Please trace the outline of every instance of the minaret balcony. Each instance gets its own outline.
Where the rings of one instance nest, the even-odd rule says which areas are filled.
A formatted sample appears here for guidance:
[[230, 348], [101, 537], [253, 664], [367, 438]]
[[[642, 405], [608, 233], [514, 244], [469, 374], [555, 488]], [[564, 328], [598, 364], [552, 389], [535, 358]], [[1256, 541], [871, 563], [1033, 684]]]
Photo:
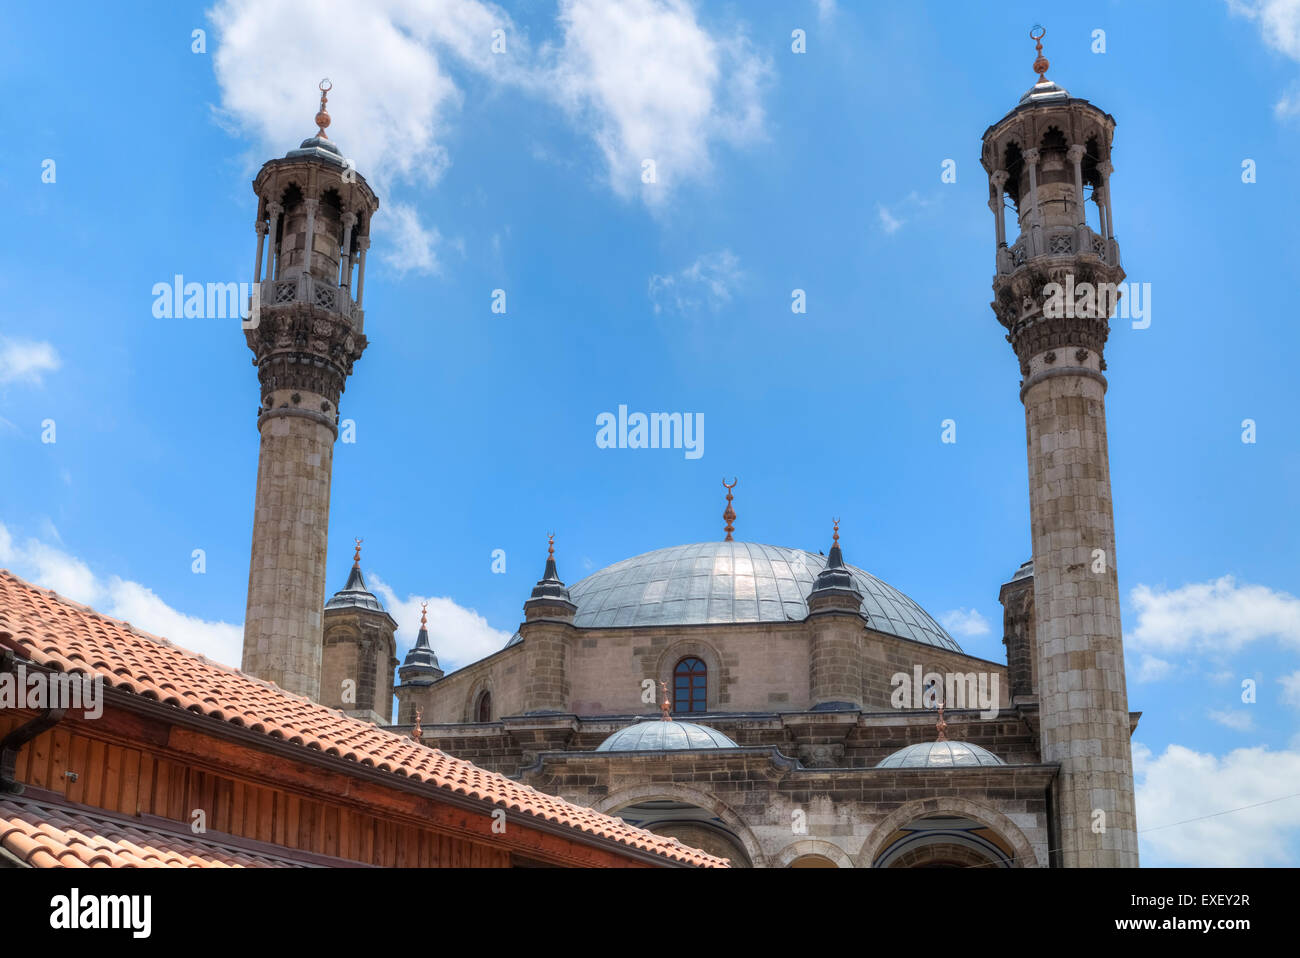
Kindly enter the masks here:
[[1073, 257], [1077, 255], [1092, 255], [1106, 265], [1120, 267], [1120, 250], [1116, 239], [1107, 239], [1086, 226], [1072, 227], [1053, 227], [1039, 230], [1041, 237], [1038, 244], [1039, 248], [1035, 248], [1035, 230], [1031, 228], [1023, 233], [1012, 246], [999, 249], [997, 257], [997, 271], [999, 275], [1014, 273], [1032, 259], [1043, 257]]
[[340, 314], [349, 320], [355, 333], [363, 332], [364, 312], [351, 297], [349, 289], [326, 280], [322, 280], [307, 272], [302, 272], [295, 276], [286, 278], [265, 280], [260, 285], [261, 304], [266, 307], [302, 303]]

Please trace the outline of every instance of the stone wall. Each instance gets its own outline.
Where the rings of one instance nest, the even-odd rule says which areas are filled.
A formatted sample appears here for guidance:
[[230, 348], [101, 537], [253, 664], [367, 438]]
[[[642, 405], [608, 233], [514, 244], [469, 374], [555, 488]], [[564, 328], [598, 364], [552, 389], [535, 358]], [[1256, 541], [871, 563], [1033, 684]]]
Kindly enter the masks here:
[[327, 534], [334, 430], [309, 418], [275, 416], [262, 420], [242, 669], [297, 694], [317, 700], [320, 692], [322, 620], [326, 583]]

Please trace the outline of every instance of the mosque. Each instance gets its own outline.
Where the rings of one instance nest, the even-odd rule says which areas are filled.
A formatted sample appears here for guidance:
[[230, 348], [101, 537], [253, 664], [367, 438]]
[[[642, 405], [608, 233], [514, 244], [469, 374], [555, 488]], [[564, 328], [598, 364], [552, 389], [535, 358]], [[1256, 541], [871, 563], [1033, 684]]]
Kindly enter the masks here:
[[[1006, 663], [971, 657], [917, 602], [861, 568], [836, 528], [806, 549], [736, 540], [732, 489], [728, 488], [722, 540], [669, 546], [628, 558], [566, 586], [551, 542], [541, 578], [523, 604], [524, 621], [503, 649], [447, 674], [424, 627], [399, 667], [394, 621], [365, 583], [358, 546], [346, 585], [324, 603], [331, 461], [345, 381], [368, 345], [363, 302], [366, 255], [378, 198], [325, 133], [330, 121], [322, 92], [318, 134], [264, 167], [255, 179], [260, 315], [244, 330], [261, 383], [259, 464], [242, 670], [356, 718], [382, 725], [525, 784], [730, 860], [735, 867], [1137, 867], [1138, 860], [1130, 738], [1139, 717], [1127, 705], [1105, 419], [1107, 316], [1043, 309], [1049, 285], [1121, 283], [1124, 277], [1109, 201], [1114, 117], [1051, 81], [1038, 32], [1035, 84], [982, 135], [982, 155], [996, 235], [992, 308], [1018, 361], [1027, 437], [1032, 555], [1001, 584]], [[921, 697], [896, 694], [915, 675], [925, 688]]]

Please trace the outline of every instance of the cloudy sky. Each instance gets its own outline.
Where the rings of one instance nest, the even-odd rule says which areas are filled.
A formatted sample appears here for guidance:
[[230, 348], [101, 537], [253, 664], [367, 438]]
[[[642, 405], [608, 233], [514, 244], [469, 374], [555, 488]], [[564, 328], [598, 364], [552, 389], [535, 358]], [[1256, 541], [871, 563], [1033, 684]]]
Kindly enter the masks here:
[[[722, 478], [737, 476], [737, 537], [815, 550], [828, 546], [831, 516], [841, 516], [846, 557], [915, 597], [975, 656], [1002, 657], [998, 587], [1030, 553], [1023, 426], [1015, 360], [989, 307], [994, 237], [978, 138], [1031, 84], [1033, 4], [525, 0], [500, 6], [468, 0], [225, 0], [161, 5], [130, 22], [104, 4], [73, 4], [56, 34], [40, 8], [14, 11], [0, 41], [7, 121], [0, 184], [8, 212], [0, 292], [0, 566], [229, 663], [239, 663], [255, 475], [257, 380], [240, 330], [229, 321], [155, 319], [154, 283], [248, 281], [255, 252], [253, 174], [313, 132], [318, 80], [332, 78], [330, 134], [381, 195], [365, 292], [369, 345], [342, 402], [357, 442], [336, 447], [330, 530], [330, 588], [342, 587], [357, 535], [372, 584], [399, 620], [404, 653], [427, 597], [436, 651], [453, 668], [500, 647], [516, 627], [552, 531], [567, 582], [631, 554], [721, 536]], [[1130, 282], [1150, 283], [1151, 325], [1114, 324], [1108, 350], [1110, 445], [1131, 707], [1145, 713], [1134, 741], [1144, 864], [1300, 864], [1300, 429], [1293, 361], [1300, 343], [1288, 288], [1300, 250], [1295, 159], [1300, 142], [1300, 0], [1171, 1], [1054, 11], [1045, 45], [1054, 79], [1117, 117], [1113, 210]], [[704, 453], [597, 448], [595, 418], [618, 408], [704, 414]], [[940, 442], [946, 419], [956, 421], [956, 443]]]

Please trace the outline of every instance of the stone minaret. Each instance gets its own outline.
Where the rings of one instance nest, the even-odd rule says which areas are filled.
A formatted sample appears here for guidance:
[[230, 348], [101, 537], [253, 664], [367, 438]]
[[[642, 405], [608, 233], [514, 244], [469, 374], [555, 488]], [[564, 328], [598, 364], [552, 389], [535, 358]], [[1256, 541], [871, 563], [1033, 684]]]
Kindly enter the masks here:
[[254, 310], [244, 330], [262, 386], [257, 418], [260, 446], [242, 667], [246, 671], [314, 700], [319, 696], [332, 454], [339, 424], [338, 405], [347, 378], [367, 343], [363, 330], [362, 294], [371, 218], [379, 205], [374, 193], [324, 133], [331, 119], [324, 110], [329, 81], [323, 81], [318, 133], [282, 158], [267, 161], [252, 184], [258, 199]]
[[[1072, 96], [1044, 76], [1048, 68], [1040, 41], [1034, 69], [1040, 78], [1011, 112], [984, 132], [982, 161], [990, 179], [990, 206], [996, 217], [997, 251], [993, 308], [1018, 358], [1027, 431], [1036, 647], [1034, 667], [1039, 701], [1042, 760], [1061, 765], [1055, 786], [1052, 835], [1053, 861], [1066, 867], [1138, 865], [1129, 718], [1124, 669], [1104, 401], [1107, 385], [1103, 354], [1115, 285], [1125, 279], [1112, 223], [1109, 193], [1114, 118], [1086, 101]], [[1004, 211], [1008, 195], [1017, 215], [1020, 236], [1008, 247]], [[1085, 195], [1089, 186], [1096, 205], [1096, 228], [1087, 221]]]

